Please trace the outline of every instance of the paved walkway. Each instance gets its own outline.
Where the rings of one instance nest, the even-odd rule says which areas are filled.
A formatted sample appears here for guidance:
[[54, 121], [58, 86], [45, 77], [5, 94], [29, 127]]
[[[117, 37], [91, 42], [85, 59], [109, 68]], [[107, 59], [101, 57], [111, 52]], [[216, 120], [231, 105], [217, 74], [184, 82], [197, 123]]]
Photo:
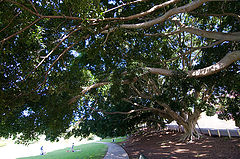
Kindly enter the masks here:
[[99, 142], [105, 144], [108, 146], [108, 151], [104, 158], [105, 159], [129, 159], [128, 155], [124, 149], [120, 146], [116, 144], [113, 143]]

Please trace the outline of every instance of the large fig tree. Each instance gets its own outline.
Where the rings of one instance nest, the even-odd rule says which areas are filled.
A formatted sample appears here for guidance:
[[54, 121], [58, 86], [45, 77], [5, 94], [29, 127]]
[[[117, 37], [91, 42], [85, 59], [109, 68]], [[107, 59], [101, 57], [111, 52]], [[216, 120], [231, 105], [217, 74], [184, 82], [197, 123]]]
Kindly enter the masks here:
[[53, 140], [63, 135], [87, 136], [90, 132], [102, 136], [115, 136], [124, 134], [134, 131], [140, 123], [147, 123], [158, 125], [175, 120], [178, 124], [184, 127], [185, 133], [182, 139], [187, 140], [200, 137], [195, 128], [196, 123], [201, 113], [205, 111], [210, 115], [220, 111], [221, 118], [226, 118], [230, 114], [239, 125], [239, 92], [240, 27], [239, 2], [234, 0], [132, 0], [83, 0], [79, 1], [75, 0], [0, 0], [0, 6], [0, 119], [0, 137], [17, 137], [23, 141], [35, 140], [40, 135], [45, 134], [47, 139]]

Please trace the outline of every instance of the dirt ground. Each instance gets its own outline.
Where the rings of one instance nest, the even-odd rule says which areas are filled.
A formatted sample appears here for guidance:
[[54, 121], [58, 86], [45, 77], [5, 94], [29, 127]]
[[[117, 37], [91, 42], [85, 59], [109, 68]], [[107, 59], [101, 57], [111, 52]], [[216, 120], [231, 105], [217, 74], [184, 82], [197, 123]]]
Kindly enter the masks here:
[[169, 131], [165, 132], [148, 131], [143, 134], [138, 134], [134, 135], [127, 140], [123, 145], [125, 145], [124, 148], [128, 154], [130, 159], [138, 159], [141, 153], [149, 159], [192, 159], [196, 158], [207, 159], [240, 159], [240, 138], [233, 138], [229, 139], [228, 137], [214, 137], [204, 136], [199, 140], [192, 143], [183, 143], [179, 142], [179, 139], [182, 134], [178, 132]]

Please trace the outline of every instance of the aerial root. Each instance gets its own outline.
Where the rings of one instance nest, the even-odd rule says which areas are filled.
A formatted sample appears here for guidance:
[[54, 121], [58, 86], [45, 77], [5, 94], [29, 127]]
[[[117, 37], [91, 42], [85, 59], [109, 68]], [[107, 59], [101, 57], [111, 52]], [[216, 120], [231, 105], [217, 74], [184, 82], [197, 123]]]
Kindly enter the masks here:
[[190, 142], [190, 143], [194, 141], [195, 140], [199, 140], [200, 139], [202, 135], [197, 131], [195, 130], [191, 130], [193, 131], [188, 131], [184, 133], [182, 137], [181, 137], [179, 141], [182, 142]]

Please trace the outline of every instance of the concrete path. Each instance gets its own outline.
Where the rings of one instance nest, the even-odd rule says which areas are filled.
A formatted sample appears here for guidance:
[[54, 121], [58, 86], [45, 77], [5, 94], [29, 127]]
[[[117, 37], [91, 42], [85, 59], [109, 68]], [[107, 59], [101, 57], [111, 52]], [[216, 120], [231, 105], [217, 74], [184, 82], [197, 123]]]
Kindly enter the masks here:
[[108, 151], [104, 158], [105, 159], [129, 159], [128, 155], [124, 149], [120, 146], [116, 144], [113, 143], [99, 142], [105, 144], [108, 146]]

